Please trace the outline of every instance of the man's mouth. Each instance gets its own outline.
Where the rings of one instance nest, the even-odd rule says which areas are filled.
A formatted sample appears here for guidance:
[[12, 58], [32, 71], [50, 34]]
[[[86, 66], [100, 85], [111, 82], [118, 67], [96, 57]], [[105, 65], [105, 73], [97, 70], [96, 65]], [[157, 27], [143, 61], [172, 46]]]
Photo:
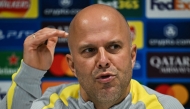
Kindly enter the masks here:
[[116, 76], [117, 75], [115, 75], [108, 73], [101, 73], [103, 74], [99, 74], [96, 78], [97, 81], [101, 83], [108, 83], [112, 81], [113, 81]]

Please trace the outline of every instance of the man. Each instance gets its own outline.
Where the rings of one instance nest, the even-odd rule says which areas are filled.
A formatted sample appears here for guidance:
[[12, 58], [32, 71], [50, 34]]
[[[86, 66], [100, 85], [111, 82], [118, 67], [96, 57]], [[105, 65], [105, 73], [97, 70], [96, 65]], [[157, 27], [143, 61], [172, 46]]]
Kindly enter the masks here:
[[[113, 8], [105, 5], [96, 4], [85, 8], [77, 14], [70, 24], [69, 33], [55, 29], [45, 28], [26, 38], [24, 45], [24, 57], [18, 72], [13, 75], [13, 83], [8, 92], [8, 93], [1, 103], [0, 106], [3, 109], [52, 109], [50, 108], [57, 109], [184, 109], [182, 105], [173, 97], [161, 94], [146, 87], [141, 85], [136, 81], [132, 79], [132, 69], [135, 63], [137, 49], [135, 45], [132, 44], [129, 27], [123, 16]], [[75, 76], [78, 78], [79, 84], [75, 83], [57, 86], [49, 89], [41, 96], [40, 81], [44, 74], [50, 67], [52, 63], [54, 55], [54, 51], [58, 36], [61, 37], [66, 37], [68, 34], [68, 44], [71, 52], [66, 56], [70, 67]], [[48, 40], [46, 44], [44, 43]]]

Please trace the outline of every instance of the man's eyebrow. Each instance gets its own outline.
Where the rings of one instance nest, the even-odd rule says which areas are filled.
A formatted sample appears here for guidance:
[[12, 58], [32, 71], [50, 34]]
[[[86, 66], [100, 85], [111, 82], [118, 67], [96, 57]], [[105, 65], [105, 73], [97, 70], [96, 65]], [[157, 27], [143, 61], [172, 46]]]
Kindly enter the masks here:
[[[86, 48], [90, 48], [96, 46], [90, 43], [86, 43], [84, 44], [80, 44], [79, 47], [79, 51], [80, 51]], [[114, 40], [107, 42], [106, 45], [116, 44], [120, 44], [123, 45], [123, 42], [120, 40]]]
[[109, 42], [108, 41], [107, 45], [116, 44], [123, 44], [123, 42], [119, 40], [114, 40]]
[[86, 48], [94, 47], [94, 45], [89, 43], [85, 43], [87, 44], [81, 44], [79, 47], [79, 51], [80, 51]]

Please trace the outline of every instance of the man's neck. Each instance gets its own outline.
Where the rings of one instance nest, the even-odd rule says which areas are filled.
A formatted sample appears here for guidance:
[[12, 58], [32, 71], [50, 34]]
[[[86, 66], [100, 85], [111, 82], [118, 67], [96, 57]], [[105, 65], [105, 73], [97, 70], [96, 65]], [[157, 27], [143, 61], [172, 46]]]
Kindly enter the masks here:
[[113, 105], [113, 103], [104, 103], [98, 104], [94, 103], [95, 109], [110, 109]]

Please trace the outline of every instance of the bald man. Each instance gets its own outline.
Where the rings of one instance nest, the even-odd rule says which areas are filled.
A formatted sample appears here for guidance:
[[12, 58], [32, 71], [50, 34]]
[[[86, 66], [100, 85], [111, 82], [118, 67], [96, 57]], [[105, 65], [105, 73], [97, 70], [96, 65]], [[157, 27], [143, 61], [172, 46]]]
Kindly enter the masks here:
[[[85, 8], [78, 13], [71, 22], [69, 30], [69, 34], [63, 31], [47, 28], [41, 29], [34, 34], [27, 37], [24, 43], [24, 53], [23, 60], [19, 69], [18, 72], [13, 75], [13, 82], [6, 96], [0, 104], [1, 109], [76, 109], [184, 109], [177, 99], [173, 98], [173, 97], [161, 94], [145, 86], [141, 85], [136, 81], [132, 79], [132, 70], [135, 63], [137, 50], [136, 46], [132, 44], [129, 27], [123, 16], [113, 8], [105, 5], [96, 4]], [[62, 85], [50, 88], [41, 96], [40, 80], [48, 69], [49, 69], [53, 61], [54, 51], [58, 37], [68, 37], [68, 44], [71, 52], [66, 56], [70, 68], [77, 78], [79, 83], [63, 84]], [[44, 43], [48, 40], [47, 44]]]

